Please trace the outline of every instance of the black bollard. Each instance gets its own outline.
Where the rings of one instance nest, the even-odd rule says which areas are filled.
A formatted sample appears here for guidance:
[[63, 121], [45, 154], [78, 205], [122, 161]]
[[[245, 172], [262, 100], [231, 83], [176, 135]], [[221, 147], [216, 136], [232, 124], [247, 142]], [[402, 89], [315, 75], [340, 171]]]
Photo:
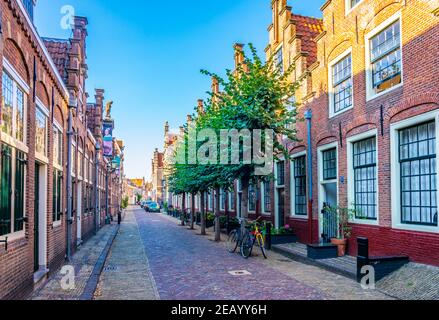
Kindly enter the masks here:
[[267, 222], [266, 225], [266, 236], [265, 234], [266, 240], [266, 249], [271, 250], [271, 236], [272, 226], [271, 222]]

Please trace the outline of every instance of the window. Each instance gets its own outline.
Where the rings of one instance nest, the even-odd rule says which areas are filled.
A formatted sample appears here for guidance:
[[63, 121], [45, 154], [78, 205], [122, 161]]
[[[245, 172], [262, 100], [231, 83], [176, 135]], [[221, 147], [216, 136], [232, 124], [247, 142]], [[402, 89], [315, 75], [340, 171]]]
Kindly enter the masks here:
[[399, 20], [381, 32], [370, 39], [370, 57], [372, 68], [372, 82], [373, 94], [378, 94], [393, 87], [402, 83], [402, 68], [401, 51], [400, 28], [400, 22]]
[[337, 150], [338, 149], [334, 148], [323, 152], [323, 179], [326, 180], [333, 180], [337, 179]]
[[399, 157], [401, 177], [401, 222], [404, 224], [434, 226], [438, 226], [437, 201], [436, 135], [436, 126], [434, 121], [403, 129], [399, 131]]
[[1, 115], [2, 125], [2, 132], [3, 132], [21, 142], [25, 142], [25, 103], [26, 97], [24, 92], [12, 78], [5, 72], [3, 72], [2, 79], [2, 111]]
[[256, 211], [256, 190], [255, 186], [251, 184], [248, 188], [248, 211], [252, 212]]
[[210, 193], [208, 195], [208, 210], [212, 210], [213, 208], [213, 195], [214, 194]]
[[53, 219], [53, 222], [57, 222], [61, 220], [62, 212], [63, 211], [62, 206], [62, 176], [62, 172], [58, 170], [54, 169], [53, 180], [53, 211], [52, 215]]
[[356, 5], [362, 1], [363, 0], [345, 0], [347, 1], [348, 9], [349, 10], [350, 10], [356, 6]]
[[235, 191], [231, 191], [233, 192], [229, 192], [229, 208], [231, 211], [235, 211], [236, 209], [236, 195]]
[[302, 156], [294, 159], [294, 198], [295, 204], [294, 208], [295, 212], [294, 214], [300, 216], [307, 216], [307, 202], [306, 195], [307, 197], [306, 178], [306, 156]]
[[263, 181], [263, 198], [264, 212], [267, 213], [271, 212], [271, 194], [270, 183], [269, 181], [265, 181], [264, 183]]
[[63, 157], [63, 137], [62, 133], [58, 128], [54, 126], [53, 129], [53, 157], [54, 164], [59, 166], [62, 167], [63, 165], [62, 161]]
[[283, 49], [281, 48], [276, 52], [275, 56], [274, 61], [276, 69], [282, 74], [284, 73], [283, 58]]
[[332, 102], [333, 108], [332, 112], [335, 114], [349, 108], [353, 106], [352, 83], [352, 61], [351, 54], [350, 54], [332, 66], [332, 82], [333, 100]]
[[283, 161], [279, 161], [281, 162], [277, 162], [276, 167], [277, 165], [277, 175], [276, 173], [277, 185], [280, 186], [284, 186], [285, 184], [285, 162]]
[[19, 232], [24, 230], [24, 206], [25, 184], [25, 168], [27, 163], [25, 154], [7, 145], [1, 146], [0, 177], [0, 236]]
[[221, 189], [220, 192], [220, 210], [224, 211], [226, 206], [226, 204], [227, 192], [223, 189]]
[[36, 111], [36, 133], [35, 138], [36, 144], [35, 149], [38, 154], [46, 156], [47, 154], [47, 117], [37, 106]]
[[376, 188], [377, 184], [377, 165], [376, 161], [377, 157], [376, 148], [376, 138], [374, 137], [353, 143], [353, 159], [354, 181], [354, 201], [356, 213], [356, 219], [377, 220], [377, 192]]

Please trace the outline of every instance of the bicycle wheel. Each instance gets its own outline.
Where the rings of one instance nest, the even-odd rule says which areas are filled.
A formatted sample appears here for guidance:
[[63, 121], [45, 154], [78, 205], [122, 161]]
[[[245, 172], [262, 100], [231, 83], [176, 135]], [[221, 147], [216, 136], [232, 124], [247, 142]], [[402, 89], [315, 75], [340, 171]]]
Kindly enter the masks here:
[[254, 239], [251, 237], [250, 233], [246, 233], [243, 238], [242, 240], [241, 247], [241, 254], [244, 258], [248, 259], [251, 255], [254, 243]]
[[260, 233], [257, 237], [258, 246], [259, 246], [263, 255], [265, 259], [268, 259], [265, 247], [265, 243], [262, 235]]
[[227, 243], [226, 243], [228, 251], [231, 253], [235, 253], [238, 247], [239, 235], [237, 230], [232, 230], [234, 231], [231, 231], [228, 237]]

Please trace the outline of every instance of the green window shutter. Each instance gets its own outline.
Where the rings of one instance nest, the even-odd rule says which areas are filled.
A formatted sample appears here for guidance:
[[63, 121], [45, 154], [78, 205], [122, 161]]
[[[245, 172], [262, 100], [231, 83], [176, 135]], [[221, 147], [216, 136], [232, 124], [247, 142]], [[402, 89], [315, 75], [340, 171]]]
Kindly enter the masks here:
[[63, 211], [62, 204], [62, 191], [63, 180], [62, 173], [60, 172], [58, 172], [57, 179], [57, 211], [57, 219], [60, 220], [61, 220], [62, 212]]
[[25, 182], [25, 168], [27, 163], [26, 159], [26, 155], [22, 152], [17, 152], [16, 162], [15, 179], [15, 208], [14, 213], [15, 211], [14, 218], [15, 222], [14, 227], [14, 232], [22, 231], [24, 228], [24, 220], [23, 222], [24, 214], [24, 204]]
[[58, 221], [57, 216], [57, 209], [58, 211], [57, 204], [57, 182], [57, 172], [58, 171], [54, 170], [53, 175], [53, 188], [52, 207], [52, 216], [53, 222]]
[[0, 187], [0, 236], [5, 235], [11, 233], [11, 184], [12, 180], [11, 173], [11, 163], [12, 151], [10, 147], [6, 146], [2, 146], [1, 151], [0, 176], [1, 176]]

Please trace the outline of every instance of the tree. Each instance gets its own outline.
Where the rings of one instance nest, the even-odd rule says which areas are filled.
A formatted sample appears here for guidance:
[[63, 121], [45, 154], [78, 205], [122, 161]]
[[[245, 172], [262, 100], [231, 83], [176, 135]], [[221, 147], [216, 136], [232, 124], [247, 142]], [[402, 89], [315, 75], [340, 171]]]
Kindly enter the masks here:
[[[196, 194], [211, 191], [215, 191], [215, 223], [216, 229], [215, 240], [220, 242], [220, 225], [219, 194], [221, 189], [228, 190], [232, 189], [234, 182], [240, 179], [245, 189], [250, 183], [254, 183], [271, 178], [273, 160], [277, 159], [280, 154], [284, 154], [285, 158], [289, 158], [288, 152], [282, 143], [282, 138], [287, 137], [291, 140], [296, 140], [296, 132], [295, 125], [297, 118], [296, 106], [290, 101], [300, 83], [288, 81], [289, 75], [293, 70], [293, 66], [283, 74], [275, 67], [272, 59], [263, 64], [254, 47], [250, 43], [251, 56], [247, 57], [243, 51], [243, 63], [234, 71], [226, 70], [226, 79], [222, 78], [216, 74], [202, 70], [203, 74], [217, 79], [223, 90], [220, 94], [209, 92], [209, 97], [204, 111], [194, 116], [190, 124], [184, 126], [184, 137], [181, 139], [176, 158], [185, 160], [173, 166], [171, 185], [175, 192]], [[255, 161], [255, 157], [249, 162], [244, 156], [249, 149], [244, 140], [240, 138], [238, 143], [228, 143], [205, 151], [206, 157], [210, 159], [207, 163], [197, 159], [190, 164], [186, 161], [194, 155], [190, 146], [196, 146], [196, 151], [200, 149], [209, 139], [199, 141], [199, 135], [206, 130], [210, 130], [220, 137], [223, 131], [237, 130], [235, 131], [248, 130], [252, 133], [259, 132], [265, 145], [257, 151], [255, 145], [250, 146], [251, 154], [259, 156], [271, 154], [269, 150], [273, 149], [272, 159], [267, 159], [271, 165], [269, 173], [262, 175], [257, 171], [264, 165]], [[221, 164], [223, 158], [227, 159], [239, 153], [238, 161], [225, 165]], [[270, 136], [269, 132], [276, 138], [270, 140]]]

